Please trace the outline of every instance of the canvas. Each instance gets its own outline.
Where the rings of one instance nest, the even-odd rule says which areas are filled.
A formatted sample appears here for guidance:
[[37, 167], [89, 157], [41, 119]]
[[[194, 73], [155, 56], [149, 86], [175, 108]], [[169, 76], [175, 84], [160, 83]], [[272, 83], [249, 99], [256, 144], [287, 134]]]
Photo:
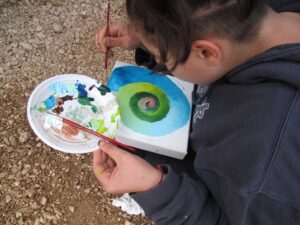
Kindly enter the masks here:
[[151, 71], [145, 68], [132, 65], [121, 62], [117, 62], [115, 66], [108, 82], [108, 86], [115, 94], [120, 108], [121, 118], [119, 128], [115, 135], [116, 140], [128, 145], [160, 154], [180, 159], [184, 158], [187, 152], [188, 139], [190, 126], [192, 93], [194, 85], [171, 76], [162, 75]]

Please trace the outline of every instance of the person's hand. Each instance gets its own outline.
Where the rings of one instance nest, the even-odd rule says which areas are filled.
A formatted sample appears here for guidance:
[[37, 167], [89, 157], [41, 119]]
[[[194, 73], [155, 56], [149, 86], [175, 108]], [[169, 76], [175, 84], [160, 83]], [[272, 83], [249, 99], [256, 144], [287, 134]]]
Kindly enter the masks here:
[[119, 194], [135, 192], [142, 192], [150, 189], [160, 183], [164, 175], [164, 174], [152, 166], [147, 162], [141, 158], [123, 150], [109, 143], [100, 142], [100, 149], [93, 153], [93, 170], [97, 178], [103, 186], [104, 190], [110, 193], [115, 194]]
[[133, 50], [140, 46], [141, 43], [137, 36], [129, 29], [128, 24], [124, 23], [115, 23], [109, 26], [109, 31], [107, 34], [107, 26], [104, 26], [96, 36], [96, 45], [102, 52], [106, 52], [108, 48], [119, 47], [129, 50]]

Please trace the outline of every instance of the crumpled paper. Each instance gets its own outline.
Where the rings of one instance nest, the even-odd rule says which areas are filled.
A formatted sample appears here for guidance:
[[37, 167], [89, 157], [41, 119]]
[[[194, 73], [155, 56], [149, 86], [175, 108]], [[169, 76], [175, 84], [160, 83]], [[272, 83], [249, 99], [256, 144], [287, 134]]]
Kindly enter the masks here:
[[130, 215], [136, 215], [140, 214], [145, 215], [144, 211], [134, 199], [127, 193], [124, 194], [124, 195], [119, 198], [113, 199], [111, 204], [117, 207], [121, 207], [121, 210], [125, 212]]

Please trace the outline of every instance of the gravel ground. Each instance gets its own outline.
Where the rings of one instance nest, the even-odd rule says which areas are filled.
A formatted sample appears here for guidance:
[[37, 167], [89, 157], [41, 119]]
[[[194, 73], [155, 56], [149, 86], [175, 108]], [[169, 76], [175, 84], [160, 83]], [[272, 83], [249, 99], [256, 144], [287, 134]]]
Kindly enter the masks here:
[[[12, 225], [17, 224], [48, 224], [87, 225], [91, 224], [108, 225], [150, 225], [151, 223], [141, 216], [130, 216], [111, 205], [111, 198], [116, 197], [104, 193], [92, 173], [90, 154], [76, 155], [61, 153], [52, 149], [41, 142], [35, 135], [30, 128], [26, 118], [26, 105], [28, 98], [34, 87], [42, 81], [54, 75], [68, 73], [77, 73], [87, 75], [97, 79], [102, 72], [101, 68], [102, 56], [94, 46], [94, 37], [97, 30], [102, 26], [104, 15], [100, 15], [99, 4], [105, 6], [105, 1], [82, 0], [0, 0], [0, 47], [1, 51], [0, 60], [0, 111], [1, 115], [0, 130], [0, 224]], [[112, 21], [124, 20], [124, 12], [123, 1], [112, 0]], [[132, 52], [126, 52], [116, 49], [110, 65], [117, 59], [123, 61], [132, 62]]]

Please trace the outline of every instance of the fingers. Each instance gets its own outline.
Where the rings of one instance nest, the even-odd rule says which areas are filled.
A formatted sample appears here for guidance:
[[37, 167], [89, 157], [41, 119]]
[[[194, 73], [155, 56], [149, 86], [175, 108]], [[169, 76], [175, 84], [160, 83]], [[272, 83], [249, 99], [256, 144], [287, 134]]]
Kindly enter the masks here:
[[108, 48], [119, 47], [126, 49], [135, 49], [139, 43], [140, 45], [139, 40], [135, 40], [128, 32], [128, 25], [124, 23], [115, 23], [110, 26], [111, 27], [104, 26], [96, 36], [96, 45], [102, 52], [106, 53], [108, 50]]
[[107, 47], [121, 47], [126, 49], [128, 45], [127, 43], [128, 41], [127, 42], [128, 37], [124, 36], [122, 37], [106, 37], [104, 40], [104, 45]]
[[102, 35], [101, 34], [97, 34], [96, 37], [96, 45], [100, 50], [101, 52], [105, 53], [108, 49], [110, 47], [121, 47], [126, 49], [128, 46], [128, 37], [124, 36], [125, 37], [114, 37], [110, 36], [102, 37]]
[[93, 162], [93, 167], [103, 163], [105, 160], [104, 155], [103, 157], [103, 152], [100, 150], [96, 150], [98, 151], [94, 151], [93, 154], [93, 160], [92, 164]]
[[[116, 165], [112, 159], [104, 152], [100, 150], [93, 152], [93, 171], [97, 178], [101, 183], [105, 180], [102, 179], [107, 179], [113, 170]], [[103, 174], [105, 174], [105, 177], [103, 177]]]
[[108, 167], [112, 168], [116, 167], [116, 163], [115, 162], [112, 158], [108, 157], [107, 162]]
[[119, 35], [120, 35], [120, 31], [125, 25], [121, 23], [118, 23], [111, 25], [109, 30], [107, 25], [103, 27], [100, 31], [96, 36], [96, 45], [103, 53], [107, 52], [109, 46], [110, 47], [120, 47], [121, 45], [120, 41], [111, 40], [110, 36], [111, 37], [116, 37], [112, 39], [118, 39]]
[[104, 26], [96, 36], [96, 45], [102, 52], [106, 52], [107, 50], [107, 48], [104, 41], [106, 36], [107, 36], [107, 26]]
[[104, 152], [117, 164], [121, 162], [123, 157], [130, 157], [130, 153], [128, 153], [125, 151], [110, 143], [101, 142], [100, 145], [100, 149]]

